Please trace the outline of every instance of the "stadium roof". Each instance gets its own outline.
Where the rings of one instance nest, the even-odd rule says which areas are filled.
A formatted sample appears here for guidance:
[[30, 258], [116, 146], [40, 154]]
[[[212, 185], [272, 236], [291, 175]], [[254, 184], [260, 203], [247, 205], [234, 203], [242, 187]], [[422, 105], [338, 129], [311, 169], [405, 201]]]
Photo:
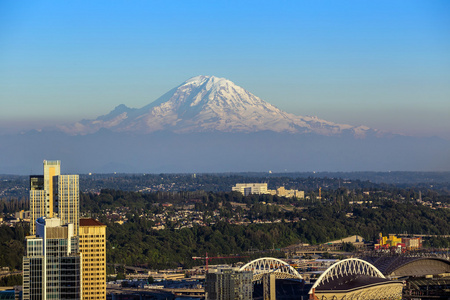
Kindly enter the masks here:
[[443, 258], [433, 257], [422, 257], [400, 256], [383, 256], [381, 257], [368, 257], [363, 259], [365, 260], [373, 265], [378, 269], [386, 276], [395, 277], [435, 275], [450, 272], [450, 261]]
[[365, 288], [369, 286], [379, 285], [383, 285], [391, 283], [396, 283], [396, 284], [400, 283], [396, 281], [392, 281], [388, 279], [370, 276], [364, 275], [347, 275], [342, 277], [326, 282], [316, 288], [316, 292], [333, 291], [333, 292], [342, 291], [347, 291]]

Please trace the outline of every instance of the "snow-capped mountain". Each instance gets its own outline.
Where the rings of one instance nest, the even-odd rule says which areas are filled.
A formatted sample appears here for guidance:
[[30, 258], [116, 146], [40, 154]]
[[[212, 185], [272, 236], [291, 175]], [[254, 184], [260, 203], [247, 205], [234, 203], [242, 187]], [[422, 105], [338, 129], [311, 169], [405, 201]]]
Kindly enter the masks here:
[[357, 137], [364, 137], [368, 131], [376, 131], [364, 126], [355, 127], [350, 125], [338, 124], [313, 117], [298, 116], [285, 112], [266, 102], [227, 79], [210, 76], [197, 76], [186, 81], [150, 104], [139, 109], [129, 108], [123, 104], [118, 106], [107, 115], [101, 116], [94, 120], [84, 120], [69, 126], [60, 127], [64, 132], [76, 135], [93, 133], [104, 127], [115, 132], [149, 133], [164, 130], [179, 133], [208, 132], [252, 132], [265, 131], [299, 133], [313, 133], [330, 136], [348, 133]]
[[68, 163], [76, 173], [100, 172], [161, 173], [241, 172], [274, 170], [278, 172], [295, 171], [376, 171], [399, 170], [411, 171], [426, 170], [449, 170], [450, 141], [434, 138], [418, 138], [385, 133], [362, 126], [358, 127], [334, 123], [314, 117], [297, 116], [283, 111], [264, 101], [228, 80], [216, 77], [198, 76], [188, 80], [145, 107], [138, 109], [120, 105], [108, 114], [92, 120], [86, 120], [61, 128], [64, 132], [52, 130], [32, 131], [14, 135], [0, 135], [0, 173], [14, 171], [27, 175], [31, 166], [42, 158], [55, 157]]

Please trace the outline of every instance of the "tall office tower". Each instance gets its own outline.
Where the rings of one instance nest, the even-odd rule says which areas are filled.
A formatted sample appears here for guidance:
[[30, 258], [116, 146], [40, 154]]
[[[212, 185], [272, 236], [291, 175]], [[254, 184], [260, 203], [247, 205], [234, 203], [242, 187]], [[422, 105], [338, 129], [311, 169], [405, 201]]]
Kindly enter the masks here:
[[53, 177], [54, 207], [54, 213], [57, 217], [61, 219], [62, 224], [70, 223], [74, 224], [74, 234], [77, 236], [79, 233], [79, 175], [59, 175]]
[[207, 300], [251, 300], [253, 292], [252, 278], [253, 276], [252, 272], [248, 272], [246, 271], [242, 272], [230, 269], [224, 269], [222, 270], [218, 270], [206, 274], [206, 286], [205, 291]]
[[80, 219], [79, 244], [82, 255], [82, 287], [83, 299], [87, 300], [100, 299], [106, 299], [106, 225], [103, 224], [93, 219]]
[[61, 164], [59, 160], [44, 160], [44, 175], [36, 175], [30, 176], [30, 205], [31, 217], [30, 222], [31, 226], [30, 231], [33, 236], [35, 233], [35, 221], [41, 217], [49, 217], [47, 218], [57, 217], [61, 219], [62, 224], [70, 223], [74, 224], [74, 234], [78, 236], [79, 218], [79, 180], [78, 175], [60, 175], [60, 166]]
[[23, 300], [65, 299], [75, 300], [76, 299], [82, 299], [81, 282], [81, 258], [78, 252], [78, 239], [74, 234], [73, 224], [69, 224], [61, 226], [61, 221], [57, 218], [51, 218], [41, 217], [36, 220], [36, 235], [26, 237], [26, 254], [23, 259]]
[[31, 234], [35, 234], [35, 221], [39, 218], [43, 216], [49, 217], [53, 217], [53, 210], [54, 206], [53, 199], [53, 177], [60, 175], [60, 161], [56, 160], [49, 160], [51, 161], [44, 160], [43, 164], [44, 166], [44, 175], [34, 175], [30, 176], [30, 204], [31, 218], [30, 222], [31, 226]]

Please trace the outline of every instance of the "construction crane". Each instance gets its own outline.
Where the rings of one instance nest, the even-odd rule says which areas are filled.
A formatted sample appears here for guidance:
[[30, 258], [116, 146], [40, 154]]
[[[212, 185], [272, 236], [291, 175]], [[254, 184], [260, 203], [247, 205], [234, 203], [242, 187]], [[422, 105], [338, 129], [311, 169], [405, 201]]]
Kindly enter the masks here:
[[205, 260], [206, 264], [206, 272], [208, 272], [208, 268], [209, 260], [214, 259], [218, 259], [235, 258], [245, 258], [250, 256], [226, 256], [212, 257], [208, 257], [208, 253], [207, 252], [205, 257], [192, 257], [192, 259], [197, 260]]

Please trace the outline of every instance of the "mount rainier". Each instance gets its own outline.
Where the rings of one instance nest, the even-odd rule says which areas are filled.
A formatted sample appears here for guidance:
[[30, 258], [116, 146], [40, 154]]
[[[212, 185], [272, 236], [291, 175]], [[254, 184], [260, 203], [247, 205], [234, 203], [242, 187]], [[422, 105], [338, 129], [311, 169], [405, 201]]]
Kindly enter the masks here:
[[213, 132], [232, 132], [248, 133], [262, 131], [284, 132], [291, 133], [312, 133], [329, 136], [348, 133], [357, 137], [364, 137], [367, 132], [377, 132], [364, 126], [355, 127], [350, 125], [338, 124], [313, 117], [298, 116], [283, 111], [268, 103], [227, 79], [210, 76], [198, 76], [190, 79], [168, 92], [152, 103], [139, 109], [130, 108], [122, 104], [118, 106], [111, 112], [94, 120], [84, 120], [68, 126], [59, 127], [65, 132], [74, 135], [82, 135], [94, 133], [103, 128], [116, 132], [150, 133], [158, 131], [168, 131], [176, 133]]
[[62, 127], [26, 132], [15, 135], [0, 135], [0, 174], [13, 171], [19, 174], [30, 174], [30, 168], [39, 169], [41, 159], [61, 159], [72, 173], [107, 173], [116, 172], [139, 173], [179, 173], [269, 171], [279, 172], [294, 171], [378, 171], [399, 170], [407, 171], [430, 170], [450, 170], [450, 141], [434, 138], [418, 138], [385, 133], [362, 126], [356, 127], [350, 125], [338, 124], [312, 117], [297, 116], [283, 111], [268, 103], [228, 80], [211, 76], [198, 76], [188, 80], [148, 105], [138, 109], [120, 105], [108, 114], [99, 117], [94, 120], [85, 120]]

